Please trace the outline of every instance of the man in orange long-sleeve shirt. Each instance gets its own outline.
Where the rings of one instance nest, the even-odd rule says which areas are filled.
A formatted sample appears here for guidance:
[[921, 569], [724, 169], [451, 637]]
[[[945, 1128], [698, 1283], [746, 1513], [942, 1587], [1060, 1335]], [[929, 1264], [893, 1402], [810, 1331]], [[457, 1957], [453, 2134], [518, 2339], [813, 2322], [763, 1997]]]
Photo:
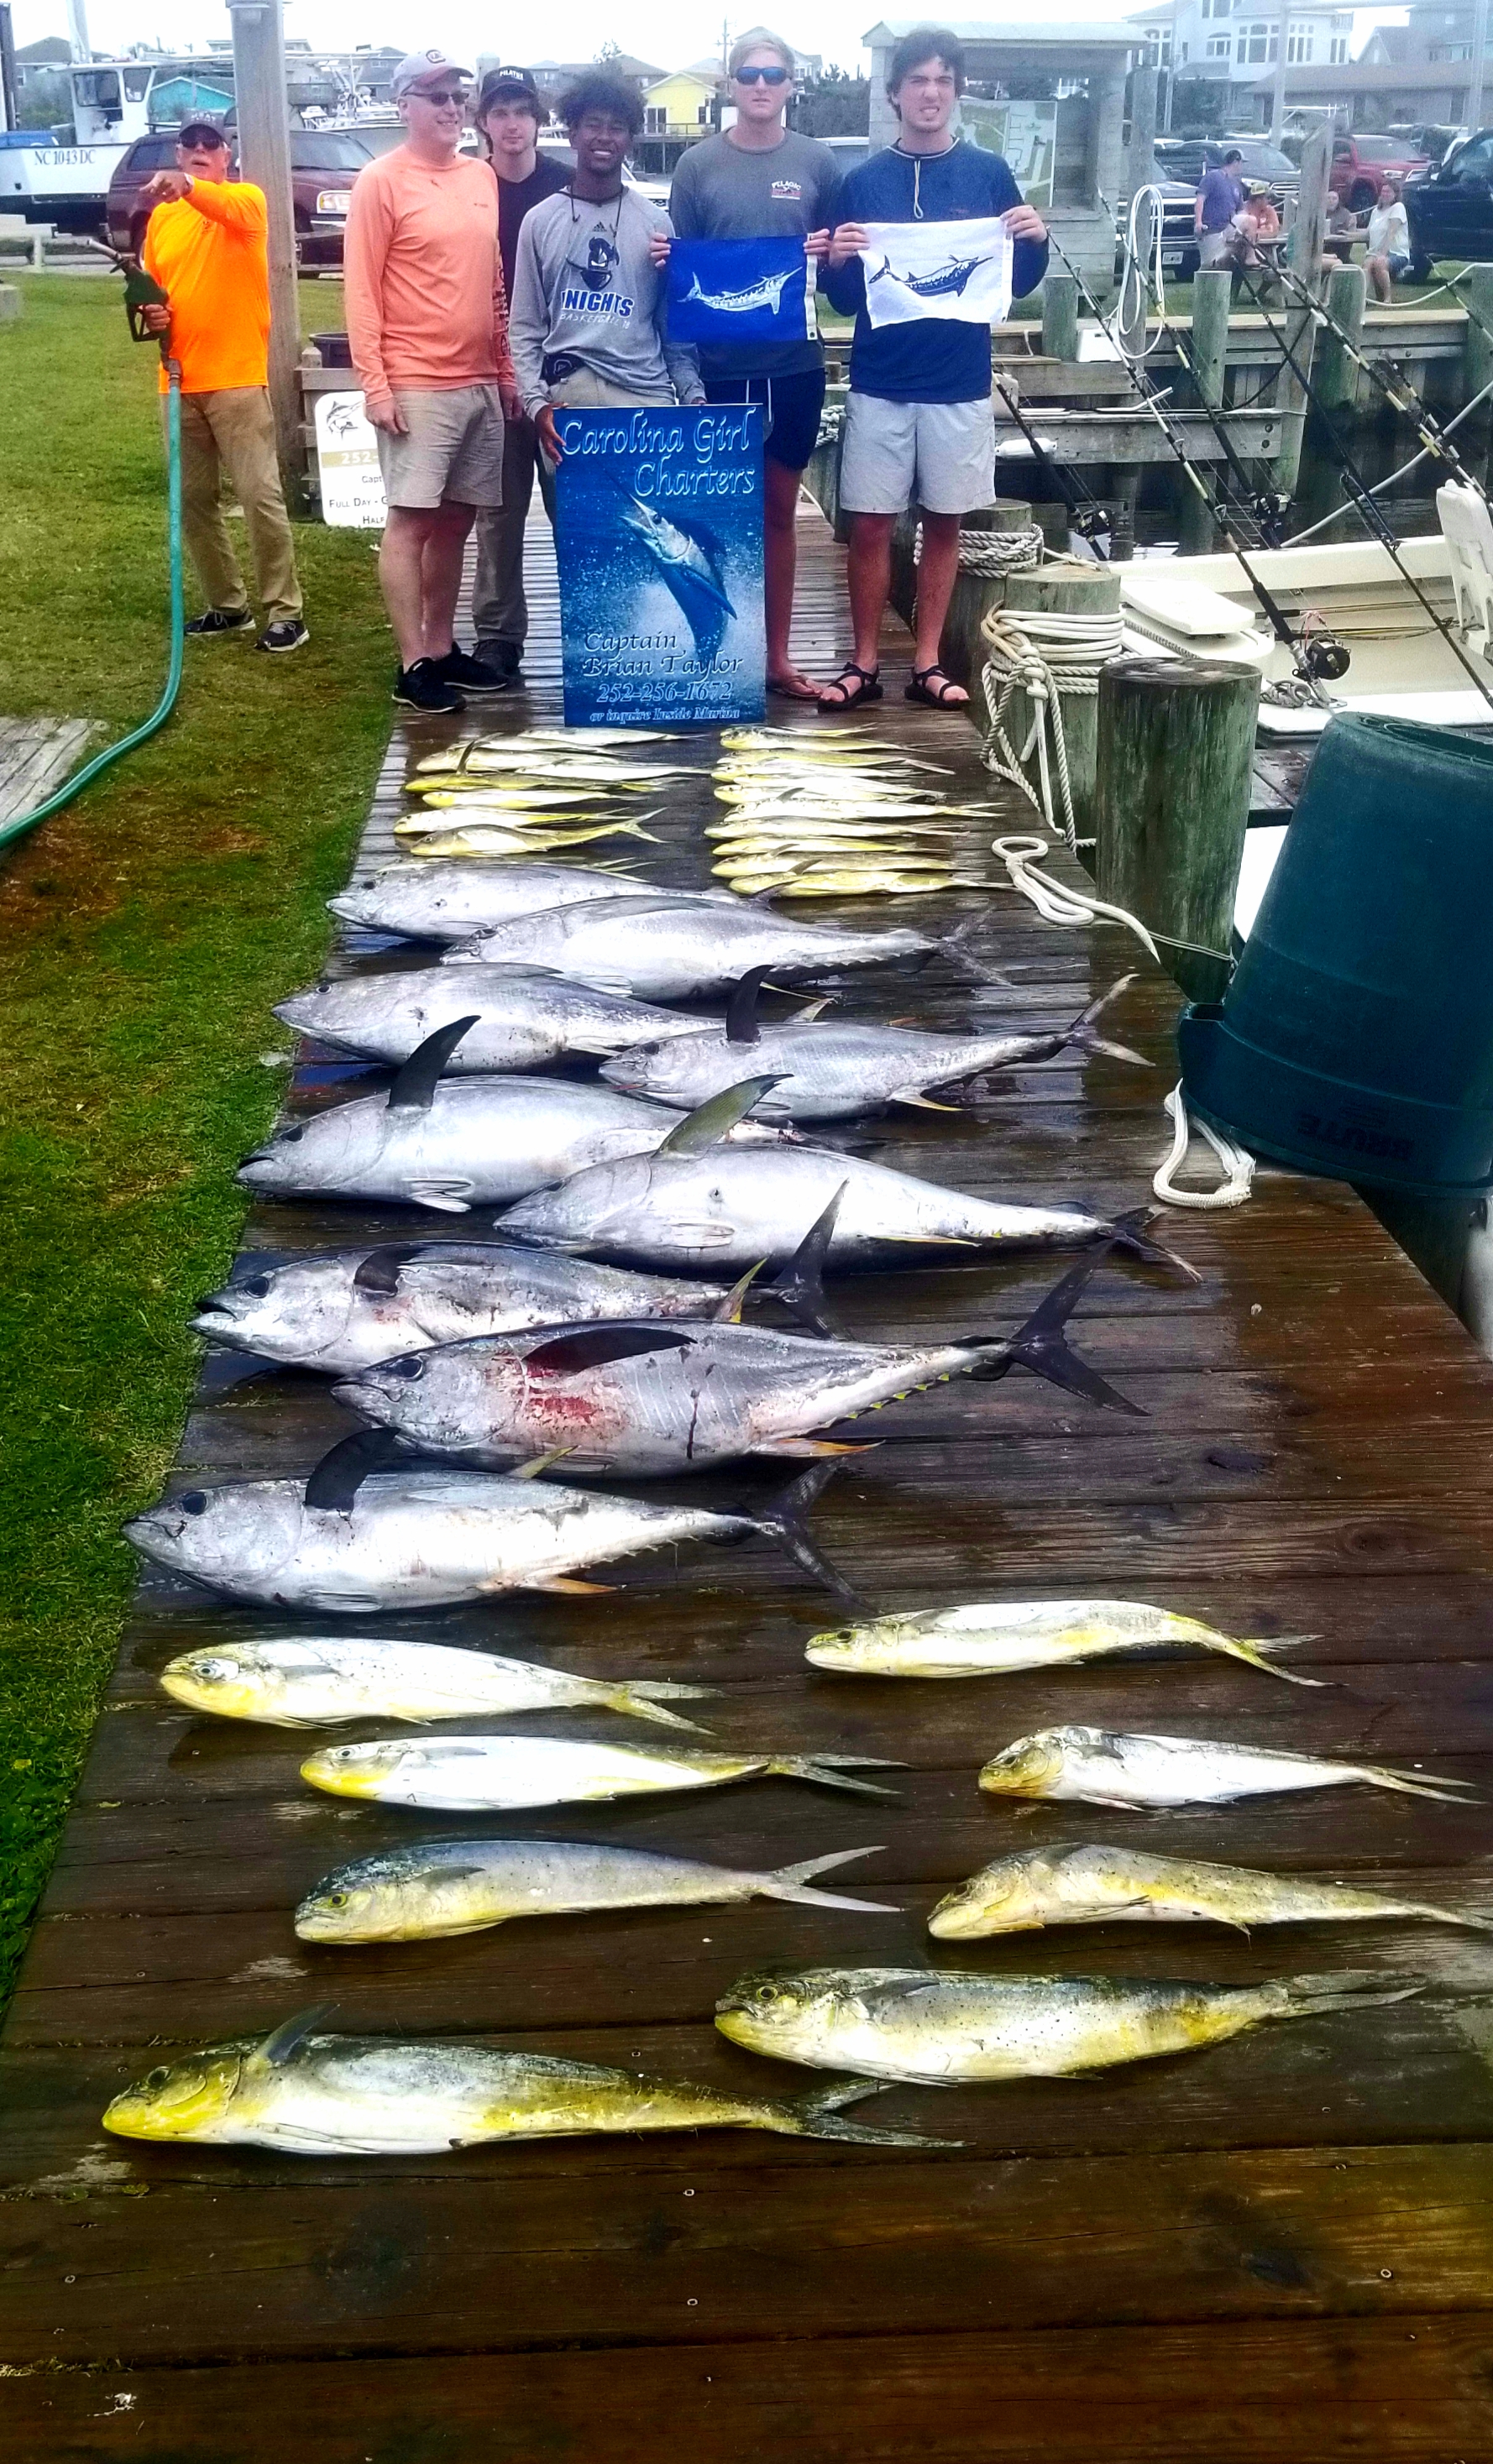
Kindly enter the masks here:
[[266, 652], [293, 651], [309, 639], [278, 469], [274, 427], [267, 387], [269, 308], [266, 199], [257, 186], [230, 182], [230, 142], [214, 122], [196, 120], [182, 127], [177, 147], [177, 169], [157, 174], [144, 192], [163, 199], [150, 215], [141, 262], [167, 295], [168, 307], [145, 310], [149, 329], [166, 336], [182, 372], [181, 433], [184, 532], [209, 607], [186, 627], [188, 635], [212, 637], [254, 629], [243, 576], [230, 539], [220, 498], [225, 469], [243, 507], [265, 624], [255, 648]]
[[345, 309], [352, 359], [377, 435], [389, 511], [381, 551], [381, 581], [401, 660], [393, 698], [419, 713], [460, 711], [467, 697], [510, 691], [513, 680], [455, 648], [453, 627], [466, 539], [479, 507], [501, 504], [505, 413], [516, 415], [517, 396], [507, 342], [507, 309], [500, 260], [497, 185], [490, 164], [459, 156], [471, 75], [435, 49], [406, 56], [394, 72], [390, 88], [407, 130], [406, 143], [367, 165], [354, 186], [344, 243]]

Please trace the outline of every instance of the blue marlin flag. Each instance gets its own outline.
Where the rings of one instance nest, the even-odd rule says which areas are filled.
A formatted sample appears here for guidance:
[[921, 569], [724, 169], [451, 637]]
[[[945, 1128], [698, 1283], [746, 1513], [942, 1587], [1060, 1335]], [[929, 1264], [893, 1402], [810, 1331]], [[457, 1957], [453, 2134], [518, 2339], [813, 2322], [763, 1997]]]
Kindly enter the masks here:
[[669, 262], [669, 330], [671, 341], [685, 345], [801, 341], [816, 335], [807, 263], [801, 239], [790, 236], [735, 240], [673, 240]]

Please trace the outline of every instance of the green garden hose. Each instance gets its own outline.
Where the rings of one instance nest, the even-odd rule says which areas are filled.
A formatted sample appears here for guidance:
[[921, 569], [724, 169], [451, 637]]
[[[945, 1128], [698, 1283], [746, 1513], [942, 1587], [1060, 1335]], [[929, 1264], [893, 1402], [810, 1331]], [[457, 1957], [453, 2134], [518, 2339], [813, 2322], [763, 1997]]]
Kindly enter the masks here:
[[181, 371], [177, 361], [165, 362], [168, 378], [166, 415], [170, 582], [170, 659], [162, 697], [149, 717], [123, 738], [102, 750], [37, 807], [0, 825], [0, 852], [6, 849], [69, 803], [103, 770], [150, 737], [165, 722], [176, 701], [182, 674], [185, 625], [182, 530], [181, 451]]

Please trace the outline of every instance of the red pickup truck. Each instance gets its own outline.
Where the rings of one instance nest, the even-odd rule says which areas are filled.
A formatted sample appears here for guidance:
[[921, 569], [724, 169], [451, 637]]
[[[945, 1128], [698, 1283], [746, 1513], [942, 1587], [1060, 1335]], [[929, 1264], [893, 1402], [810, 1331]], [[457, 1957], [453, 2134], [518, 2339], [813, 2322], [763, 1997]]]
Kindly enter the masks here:
[[1355, 213], [1365, 211], [1376, 204], [1379, 186], [1387, 178], [1402, 181], [1409, 171], [1425, 167], [1431, 158], [1414, 148], [1405, 139], [1352, 133], [1335, 140], [1330, 173], [1330, 185], [1344, 206]]

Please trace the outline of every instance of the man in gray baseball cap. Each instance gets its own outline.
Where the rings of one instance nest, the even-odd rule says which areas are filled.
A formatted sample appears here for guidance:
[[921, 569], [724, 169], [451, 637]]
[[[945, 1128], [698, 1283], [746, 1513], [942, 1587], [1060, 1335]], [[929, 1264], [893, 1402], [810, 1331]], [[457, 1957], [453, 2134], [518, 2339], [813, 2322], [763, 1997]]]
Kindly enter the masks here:
[[469, 84], [472, 82], [473, 72], [453, 62], [438, 46], [407, 55], [397, 65], [390, 81], [390, 98], [397, 101], [409, 91], [423, 88], [433, 80], [445, 78], [465, 80]]

